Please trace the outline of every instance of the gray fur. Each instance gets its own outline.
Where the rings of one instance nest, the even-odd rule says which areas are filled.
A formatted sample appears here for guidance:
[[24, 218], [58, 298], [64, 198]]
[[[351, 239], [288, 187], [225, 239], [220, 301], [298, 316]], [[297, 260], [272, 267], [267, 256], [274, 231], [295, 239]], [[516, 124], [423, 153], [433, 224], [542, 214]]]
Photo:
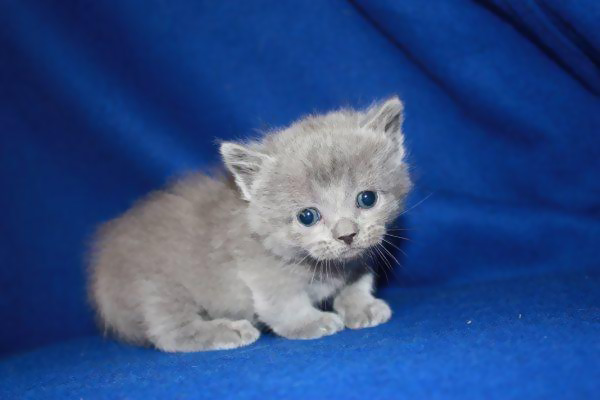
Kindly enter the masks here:
[[[277, 334], [291, 339], [310, 339], [332, 334], [346, 327], [359, 328], [374, 326], [388, 320], [392, 313], [386, 303], [373, 297], [373, 277], [364, 266], [363, 256], [382, 241], [388, 224], [398, 215], [411, 184], [404, 160], [403, 136], [401, 131], [402, 103], [394, 97], [365, 111], [342, 110], [302, 119], [283, 130], [268, 133], [259, 141], [221, 144], [221, 154], [235, 181], [196, 174], [181, 179], [166, 189], [150, 194], [123, 215], [103, 225], [95, 241], [91, 260], [90, 294], [103, 326], [128, 342], [151, 345], [167, 352], [234, 348], [254, 342], [261, 335], [256, 327], [263, 322]], [[296, 219], [297, 212], [307, 207], [317, 207], [323, 219], [311, 227], [302, 226]], [[356, 204], [356, 195], [363, 190], [377, 190], [378, 200], [373, 209], [359, 209]], [[315, 306], [331, 296], [333, 300], [333, 312], [323, 312]], [[353, 235], [350, 245], [339, 237]]]

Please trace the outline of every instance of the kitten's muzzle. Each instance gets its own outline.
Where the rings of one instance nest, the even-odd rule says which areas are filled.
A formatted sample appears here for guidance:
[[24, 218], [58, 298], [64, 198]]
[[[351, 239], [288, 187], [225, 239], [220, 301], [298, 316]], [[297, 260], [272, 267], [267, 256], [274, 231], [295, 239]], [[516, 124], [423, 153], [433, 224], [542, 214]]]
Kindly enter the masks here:
[[358, 231], [358, 227], [356, 223], [349, 219], [345, 218], [341, 218], [335, 225], [332, 231], [334, 237], [343, 242], [347, 245], [351, 245], [355, 236], [357, 235]]

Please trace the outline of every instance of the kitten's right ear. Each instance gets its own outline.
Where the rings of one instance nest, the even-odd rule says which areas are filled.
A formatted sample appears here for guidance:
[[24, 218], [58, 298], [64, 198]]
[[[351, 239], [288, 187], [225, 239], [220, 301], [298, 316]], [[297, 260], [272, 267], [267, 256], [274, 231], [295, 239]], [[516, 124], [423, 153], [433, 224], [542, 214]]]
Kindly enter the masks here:
[[403, 112], [403, 104], [397, 96], [394, 96], [381, 103], [377, 104], [369, 109], [366, 116], [362, 122], [361, 126], [377, 131], [383, 132], [395, 140], [398, 140], [398, 137], [402, 135], [401, 129], [404, 117]]
[[251, 187], [260, 169], [269, 156], [253, 150], [239, 144], [231, 142], [222, 142], [220, 146], [220, 153], [228, 170], [233, 174], [236, 183], [242, 192], [242, 197], [249, 202], [251, 198]]

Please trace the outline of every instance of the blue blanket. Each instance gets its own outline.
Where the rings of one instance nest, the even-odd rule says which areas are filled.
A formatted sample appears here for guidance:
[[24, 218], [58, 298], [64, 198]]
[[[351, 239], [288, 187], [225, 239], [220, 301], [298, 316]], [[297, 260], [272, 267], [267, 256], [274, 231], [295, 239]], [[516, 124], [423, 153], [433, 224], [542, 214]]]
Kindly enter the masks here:
[[[0, 338], [0, 398], [61, 396], [137, 398], [154, 392], [156, 398], [219, 395], [298, 397], [413, 397], [429, 393], [442, 397], [533, 397], [590, 395], [600, 389], [599, 307], [600, 229], [600, 3], [593, 0], [480, 0], [475, 2], [436, 0], [275, 1], [109, 0], [98, 2], [5, 0], [0, 3]], [[136, 198], [190, 169], [208, 169], [219, 162], [214, 140], [256, 136], [255, 130], [282, 126], [305, 114], [345, 106], [362, 107], [395, 93], [406, 102], [405, 130], [416, 187], [400, 225], [407, 228], [411, 241], [395, 254], [401, 265], [381, 280], [396, 317], [383, 327], [337, 335], [317, 342], [290, 342], [266, 336], [251, 347], [237, 351], [178, 356], [131, 348], [98, 338], [85, 293], [85, 247], [95, 225], [126, 210]]]
[[456, 287], [387, 288], [381, 293], [397, 312], [389, 323], [373, 329], [347, 330], [321, 340], [309, 341], [292, 341], [267, 335], [251, 346], [233, 351], [186, 354], [167, 354], [148, 349], [134, 348], [96, 337], [74, 339], [0, 361], [0, 392], [4, 398], [165, 399], [177, 398], [290, 399], [476, 399], [507, 399], [596, 398], [600, 369], [598, 365], [599, 312], [593, 305], [600, 301], [600, 277], [580, 274], [518, 279]]

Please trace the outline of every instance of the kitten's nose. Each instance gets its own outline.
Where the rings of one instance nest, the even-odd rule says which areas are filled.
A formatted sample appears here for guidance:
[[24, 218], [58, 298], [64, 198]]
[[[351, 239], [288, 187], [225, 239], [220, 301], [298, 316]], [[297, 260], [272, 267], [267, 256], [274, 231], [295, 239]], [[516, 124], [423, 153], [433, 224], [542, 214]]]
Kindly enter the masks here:
[[333, 233], [334, 237], [341, 241], [342, 241], [348, 245], [350, 245], [358, 232], [358, 228], [356, 224], [352, 221], [346, 218], [341, 218], [336, 224], [333, 229]]
[[357, 233], [352, 233], [352, 234], [341, 236], [336, 239], [338, 239], [344, 242], [348, 245], [349, 245], [352, 243], [353, 239], [356, 234]]

